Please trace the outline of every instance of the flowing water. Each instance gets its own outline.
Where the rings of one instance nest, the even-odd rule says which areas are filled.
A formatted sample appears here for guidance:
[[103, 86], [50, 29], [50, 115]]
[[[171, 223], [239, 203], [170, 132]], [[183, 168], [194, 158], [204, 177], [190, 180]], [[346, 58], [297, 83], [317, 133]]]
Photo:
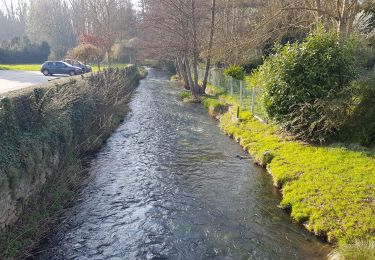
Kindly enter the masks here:
[[178, 100], [178, 88], [171, 85], [166, 75], [150, 68], [148, 77], [142, 81], [130, 104], [131, 111], [107, 143], [90, 162], [89, 168], [91, 179], [78, 195], [77, 200], [62, 223], [38, 249], [37, 259], [241, 259], [323, 259], [329, 248], [300, 227], [292, 223], [287, 213], [277, 207], [281, 197], [273, 186], [270, 176], [262, 169], [254, 165], [238, 144], [220, 132], [216, 122], [209, 118], [205, 109], [198, 105], [185, 104]]

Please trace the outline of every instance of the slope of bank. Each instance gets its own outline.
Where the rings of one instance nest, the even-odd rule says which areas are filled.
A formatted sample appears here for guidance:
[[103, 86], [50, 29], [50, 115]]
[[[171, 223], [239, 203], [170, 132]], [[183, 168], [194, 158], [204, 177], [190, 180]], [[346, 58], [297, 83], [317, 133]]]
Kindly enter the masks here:
[[127, 102], [131, 94], [138, 84], [141, 74], [135, 66], [124, 69], [109, 69], [101, 73], [91, 74], [84, 77], [80, 76], [53, 82], [36, 87], [5, 94], [0, 101], [0, 226], [2, 230], [0, 236], [0, 258], [10, 258], [16, 256], [21, 250], [34, 242], [43, 232], [43, 225], [51, 220], [55, 213], [63, 208], [64, 204], [72, 198], [74, 189], [82, 176], [81, 158], [86, 154], [97, 149], [116, 127], [122, 119], [127, 110]]
[[[267, 125], [262, 123], [256, 119], [247, 111], [240, 111], [240, 118], [237, 120], [237, 104], [229, 97], [219, 94], [204, 99], [203, 103], [208, 109], [212, 116], [220, 118], [220, 126], [223, 131], [238, 141], [245, 150], [249, 152], [257, 163], [267, 168], [268, 172], [273, 176], [275, 186], [281, 189], [282, 195], [281, 207], [290, 211], [293, 219], [302, 224], [311, 232], [331, 242], [353, 242], [357, 240], [375, 241], [375, 159], [369, 151], [357, 151], [339, 146], [314, 146], [291, 140], [280, 133], [277, 126], [271, 124]], [[218, 91], [212, 86], [208, 90], [212, 94]]]

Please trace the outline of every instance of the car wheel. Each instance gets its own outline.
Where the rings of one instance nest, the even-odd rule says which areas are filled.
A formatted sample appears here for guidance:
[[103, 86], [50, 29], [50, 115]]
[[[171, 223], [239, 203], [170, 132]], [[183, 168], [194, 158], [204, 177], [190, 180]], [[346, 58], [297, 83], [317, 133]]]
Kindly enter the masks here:
[[44, 71], [43, 69], [43, 74], [44, 76], [48, 76], [50, 74], [48, 70], [46, 68]]
[[69, 74], [71, 76], [75, 76], [77, 74], [73, 71], [70, 71]]

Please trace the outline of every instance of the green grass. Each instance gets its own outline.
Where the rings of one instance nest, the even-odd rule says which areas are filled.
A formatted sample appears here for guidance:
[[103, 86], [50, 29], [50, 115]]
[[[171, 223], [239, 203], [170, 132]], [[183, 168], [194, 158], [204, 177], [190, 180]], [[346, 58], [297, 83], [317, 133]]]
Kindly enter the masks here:
[[187, 101], [193, 98], [193, 96], [191, 92], [189, 91], [183, 91], [179, 93], [179, 98], [183, 101]]
[[307, 229], [320, 236], [327, 236], [328, 240], [333, 242], [338, 240], [351, 241], [361, 238], [375, 240], [375, 207], [374, 203], [375, 193], [375, 159], [365, 154], [348, 150], [344, 148], [322, 147], [317, 147], [283, 139], [277, 133], [277, 128], [272, 125], [265, 125], [253, 118], [249, 112], [242, 112], [240, 124], [233, 123], [229, 112], [221, 117], [221, 128], [227, 133], [237, 139], [240, 143], [260, 164], [264, 164], [265, 155], [271, 153], [273, 157], [272, 161], [266, 166], [273, 177], [275, 185], [282, 188], [283, 199], [280, 206], [291, 211], [291, 215], [297, 222], [306, 224]]
[[[352, 243], [360, 239], [375, 242], [375, 155], [368, 152], [354, 151], [343, 147], [315, 146], [295, 141], [280, 135], [278, 126], [272, 124], [266, 125], [255, 119], [249, 111], [242, 110], [238, 122], [233, 122], [233, 117], [236, 113], [238, 103], [230, 97], [222, 94], [209, 98], [209, 104], [219, 104], [226, 102], [233, 107], [228, 112], [223, 114], [220, 119], [220, 125], [222, 130], [237, 140], [253, 157], [256, 162], [266, 167], [273, 177], [275, 186], [281, 188], [283, 198], [280, 204], [282, 208], [290, 210], [292, 218], [299, 223], [304, 224], [307, 229], [319, 236], [327, 237], [330, 242], [337, 242]], [[209, 91], [214, 93], [215, 89], [210, 86]], [[204, 105], [208, 107], [204, 100]]]
[[364, 260], [375, 259], [375, 242], [373, 241], [370, 242], [366, 241], [358, 241], [352, 244], [345, 244], [341, 245], [330, 253], [328, 257], [328, 260], [343, 260], [347, 259]]
[[8, 70], [25, 71], [40, 71], [41, 67], [41, 64], [20, 64], [14, 65], [0, 64], [0, 70]]

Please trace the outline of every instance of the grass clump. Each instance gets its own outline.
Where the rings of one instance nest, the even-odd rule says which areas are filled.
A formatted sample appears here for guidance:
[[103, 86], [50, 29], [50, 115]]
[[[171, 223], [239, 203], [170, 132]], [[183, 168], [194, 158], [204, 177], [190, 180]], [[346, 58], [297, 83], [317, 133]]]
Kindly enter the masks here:
[[191, 92], [189, 91], [184, 91], [180, 93], [179, 92], [179, 97], [182, 101], [187, 102], [193, 99], [193, 96]]
[[202, 102], [203, 106], [207, 108], [210, 115], [210, 116], [215, 117], [224, 113], [228, 110], [228, 105], [224, 102], [216, 98], [206, 98], [202, 100]]
[[355, 243], [351, 244], [343, 244], [341, 245], [330, 253], [328, 257], [329, 260], [344, 260], [348, 259], [363, 260], [375, 259], [375, 242], [373, 241], [367, 242], [369, 241], [356, 241]]
[[177, 82], [181, 80], [179, 76], [176, 74], [177, 75], [172, 75], [171, 77], [171, 81]]

